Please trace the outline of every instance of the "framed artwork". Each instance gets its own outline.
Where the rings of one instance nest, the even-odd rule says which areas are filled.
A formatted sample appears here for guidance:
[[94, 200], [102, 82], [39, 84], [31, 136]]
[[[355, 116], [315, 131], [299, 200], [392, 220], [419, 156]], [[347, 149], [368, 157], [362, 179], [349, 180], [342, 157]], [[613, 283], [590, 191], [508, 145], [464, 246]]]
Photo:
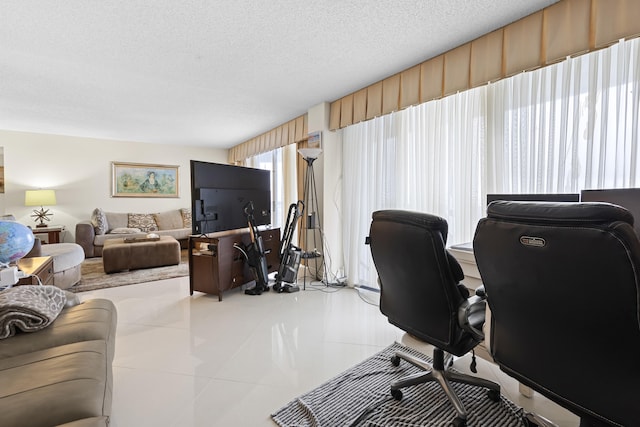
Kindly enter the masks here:
[[112, 162], [112, 197], [157, 197], [172, 198], [179, 197], [179, 177], [178, 170], [179, 166], [171, 165], [145, 164], [139, 163]]
[[317, 131], [308, 134], [308, 138], [307, 147], [310, 148], [317, 148], [321, 149], [322, 147], [322, 133], [321, 131]]

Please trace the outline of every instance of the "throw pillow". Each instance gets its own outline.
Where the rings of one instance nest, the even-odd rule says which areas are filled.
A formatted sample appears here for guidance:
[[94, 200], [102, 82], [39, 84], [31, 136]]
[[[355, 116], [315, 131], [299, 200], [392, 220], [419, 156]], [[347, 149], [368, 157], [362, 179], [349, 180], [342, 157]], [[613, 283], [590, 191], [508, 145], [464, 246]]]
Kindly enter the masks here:
[[152, 214], [143, 214], [130, 213], [128, 216], [128, 228], [137, 228], [144, 232], [157, 231], [158, 227], [156, 223]]
[[154, 220], [158, 226], [159, 230], [174, 230], [178, 229], [183, 228], [183, 221], [179, 210], [175, 209], [170, 211], [159, 213], [153, 214]]
[[101, 208], [96, 208], [92, 213], [91, 221], [94, 228], [96, 234], [99, 235], [105, 234], [108, 230], [108, 223], [104, 212]]
[[186, 228], [192, 228], [192, 220], [191, 209], [187, 208], [183, 208], [179, 211], [181, 211], [183, 223], [183, 227]]

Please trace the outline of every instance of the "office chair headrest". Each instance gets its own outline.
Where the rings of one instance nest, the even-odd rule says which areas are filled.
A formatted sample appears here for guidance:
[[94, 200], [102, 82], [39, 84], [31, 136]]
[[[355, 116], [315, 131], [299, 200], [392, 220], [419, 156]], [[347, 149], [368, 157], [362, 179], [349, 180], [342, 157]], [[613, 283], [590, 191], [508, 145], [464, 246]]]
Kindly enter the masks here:
[[[447, 234], [448, 230], [448, 224], [445, 219], [428, 213], [414, 211], [396, 210], [381, 210], [373, 213], [372, 217], [374, 221], [392, 221], [398, 223], [402, 223], [413, 226], [432, 229], [440, 233], [443, 239], [443, 243], [446, 245]], [[458, 261], [445, 249], [448, 264], [455, 280], [457, 284], [464, 279], [464, 273]]]
[[549, 223], [571, 225], [603, 224], [618, 221], [624, 222], [633, 226], [634, 219], [631, 213], [623, 207], [609, 203], [595, 202], [572, 203], [568, 202], [530, 202], [508, 201], [493, 201], [487, 208], [487, 218], [517, 221], [525, 221], [530, 223], [541, 224]]
[[432, 229], [434, 229], [442, 234], [443, 240], [446, 244], [448, 229], [448, 225], [446, 220], [440, 217], [426, 213], [402, 210], [381, 210], [373, 212], [372, 217], [374, 221], [391, 221], [403, 223], [414, 226]]

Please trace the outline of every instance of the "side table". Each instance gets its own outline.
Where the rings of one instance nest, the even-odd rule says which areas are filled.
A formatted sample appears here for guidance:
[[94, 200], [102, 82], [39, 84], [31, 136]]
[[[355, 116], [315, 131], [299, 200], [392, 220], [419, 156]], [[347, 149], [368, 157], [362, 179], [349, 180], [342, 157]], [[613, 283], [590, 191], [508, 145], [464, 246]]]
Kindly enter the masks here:
[[19, 269], [27, 276], [20, 278], [17, 284], [20, 285], [38, 285], [41, 281], [42, 285], [53, 285], [53, 257], [49, 256], [43, 257], [22, 258], [17, 263]]
[[65, 226], [49, 226], [45, 227], [32, 227], [32, 231], [34, 235], [39, 234], [47, 234], [47, 243], [60, 243], [60, 236], [61, 232], [65, 231]]

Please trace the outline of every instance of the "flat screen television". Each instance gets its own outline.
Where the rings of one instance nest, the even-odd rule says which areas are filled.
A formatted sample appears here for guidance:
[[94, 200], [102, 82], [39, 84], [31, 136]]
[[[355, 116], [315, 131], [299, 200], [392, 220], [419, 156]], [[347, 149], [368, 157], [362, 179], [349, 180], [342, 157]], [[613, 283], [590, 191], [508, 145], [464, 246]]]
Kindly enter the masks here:
[[607, 202], [621, 206], [627, 209], [634, 216], [634, 230], [640, 237], [640, 188], [626, 188], [622, 189], [587, 189], [581, 191], [581, 201], [586, 202]]
[[197, 235], [220, 231], [239, 229], [248, 227], [248, 223], [245, 208], [252, 202], [254, 221], [256, 225], [266, 225], [271, 224], [271, 175], [270, 171], [259, 169], [223, 164], [191, 160], [191, 198], [192, 220], [192, 234]]
[[493, 201], [501, 200], [504, 201], [529, 201], [552, 202], [580, 202], [580, 194], [576, 193], [544, 193], [542, 194], [487, 194], [487, 205]]

